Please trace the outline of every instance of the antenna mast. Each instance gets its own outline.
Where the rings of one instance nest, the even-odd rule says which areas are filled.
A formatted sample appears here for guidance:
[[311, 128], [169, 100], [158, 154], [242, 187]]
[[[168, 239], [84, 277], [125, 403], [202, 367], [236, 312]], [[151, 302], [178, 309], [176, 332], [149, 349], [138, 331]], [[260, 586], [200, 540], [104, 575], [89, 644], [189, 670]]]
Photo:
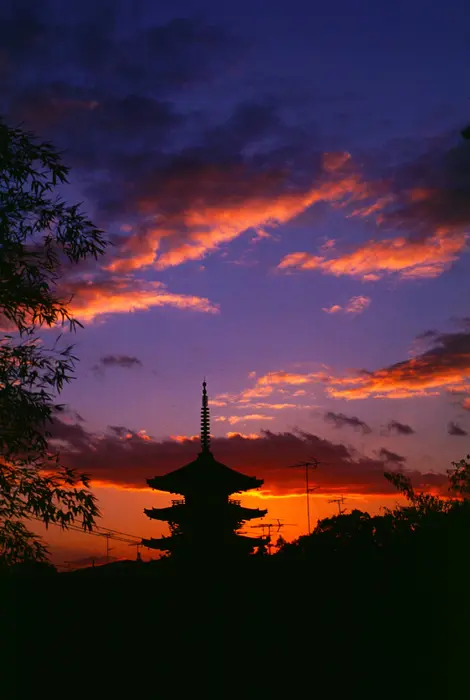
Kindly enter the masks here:
[[309, 488], [309, 469], [316, 469], [320, 463], [317, 459], [313, 457], [310, 460], [291, 465], [287, 468], [305, 468], [306, 497], [307, 505], [307, 525], [308, 535], [312, 534], [311, 533], [310, 514], [310, 509], [309, 494], [313, 491], [318, 489], [320, 487]]
[[343, 496], [339, 496], [341, 497], [335, 499], [331, 499], [327, 502], [332, 503], [337, 503], [338, 507], [338, 514], [341, 515], [346, 511], [342, 508], [342, 504], [343, 504], [345, 500]]

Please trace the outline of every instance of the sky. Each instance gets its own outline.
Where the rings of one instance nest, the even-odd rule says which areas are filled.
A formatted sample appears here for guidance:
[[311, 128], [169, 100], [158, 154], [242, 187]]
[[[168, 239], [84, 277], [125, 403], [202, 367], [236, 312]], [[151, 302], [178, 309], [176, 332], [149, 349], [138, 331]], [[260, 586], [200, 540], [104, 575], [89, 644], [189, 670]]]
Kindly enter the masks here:
[[[207, 0], [160, 2], [68, 2], [66, 15], [60, 2], [16, 0], [1, 5], [0, 110], [11, 125], [21, 124], [60, 148], [72, 175], [63, 195], [70, 202], [78, 201], [112, 244], [99, 262], [82, 264], [61, 281], [63, 293], [73, 294], [72, 309], [84, 326], [74, 339], [80, 361], [74, 382], [60, 396], [69, 408], [52, 429], [66, 463], [90, 472], [103, 514], [101, 524], [141, 536], [159, 536], [165, 526], [146, 520], [142, 508], [167, 504], [169, 497], [146, 490], [146, 479], [187, 463], [197, 455], [201, 383], [206, 376], [211, 403], [213, 452], [221, 462], [266, 480], [260, 494], [246, 496], [246, 503], [269, 508], [269, 518], [283, 518], [288, 539], [306, 530], [302, 473], [285, 467], [313, 456], [322, 462], [313, 477], [319, 488], [311, 499], [314, 518], [332, 514], [337, 506], [328, 501], [343, 493], [346, 506], [376, 511], [397, 499], [383, 476], [384, 469], [406, 469], [420, 488], [445, 489], [445, 470], [467, 453], [470, 424], [470, 330], [468, 256], [470, 212], [470, 145], [459, 134], [470, 120], [468, 1], [371, 3], [360, 0], [213, 3]], [[103, 541], [71, 533], [46, 533], [56, 557], [85, 557], [103, 551]], [[127, 556], [126, 545], [116, 543], [115, 555]]]

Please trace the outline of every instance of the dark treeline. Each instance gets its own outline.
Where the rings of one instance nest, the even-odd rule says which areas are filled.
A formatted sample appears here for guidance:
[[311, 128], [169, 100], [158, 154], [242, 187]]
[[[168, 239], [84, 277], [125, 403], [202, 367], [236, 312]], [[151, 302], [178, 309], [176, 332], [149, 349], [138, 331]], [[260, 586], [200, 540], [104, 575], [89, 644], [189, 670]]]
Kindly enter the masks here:
[[[206, 688], [207, 697], [255, 696], [255, 691], [267, 697], [282, 691], [282, 697], [341, 697], [371, 690], [373, 697], [431, 697], [459, 697], [465, 687], [470, 623], [469, 588], [470, 503], [466, 500], [469, 468], [468, 460], [458, 464], [449, 477], [457, 497], [450, 499], [415, 493], [403, 474], [387, 475], [407, 498], [407, 504], [376, 517], [357, 510], [319, 521], [312, 534], [282, 545], [276, 555], [257, 555], [227, 562], [220, 552], [196, 561], [178, 562], [169, 558], [153, 562], [122, 562], [60, 575], [53, 568], [37, 565], [38, 576], [27, 575], [26, 565], [3, 579], [10, 604], [6, 617], [19, 660], [25, 645], [54, 656], [60, 668], [71, 668], [74, 659], [86, 658], [96, 665], [98, 656], [83, 651], [97, 644], [97, 654], [111, 656], [113, 667], [141, 669], [136, 675], [137, 687], [156, 690], [173, 683], [178, 692]], [[57, 643], [62, 631], [67, 641], [64, 647]]]

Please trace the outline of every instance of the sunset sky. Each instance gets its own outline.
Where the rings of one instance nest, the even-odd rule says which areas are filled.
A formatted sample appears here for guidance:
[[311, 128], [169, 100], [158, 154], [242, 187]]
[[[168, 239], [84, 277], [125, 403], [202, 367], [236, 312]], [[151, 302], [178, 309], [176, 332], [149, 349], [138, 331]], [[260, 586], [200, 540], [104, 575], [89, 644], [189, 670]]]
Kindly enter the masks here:
[[[470, 323], [467, 236], [470, 226], [470, 145], [459, 133], [470, 120], [468, 0], [371, 2], [365, 0], [194, 2], [99, 1], [64, 2], [16, 0], [1, 3], [0, 109], [10, 124], [22, 124], [64, 150], [64, 160], [72, 169], [71, 184], [62, 194], [78, 202], [113, 243], [99, 263], [82, 264], [62, 281], [64, 293], [74, 293], [72, 308], [85, 327], [76, 335], [77, 379], [60, 397], [69, 409], [53, 429], [66, 462], [92, 474], [103, 513], [102, 525], [142, 536], [158, 536], [165, 528], [143, 516], [143, 508], [168, 504], [168, 496], [145, 490], [145, 479], [190, 462], [196, 454], [202, 378], [207, 377], [211, 408], [214, 455], [225, 464], [266, 479], [261, 495], [247, 497], [247, 504], [268, 507], [270, 516], [293, 524], [282, 533], [290, 538], [306, 530], [302, 472], [284, 467], [313, 455], [322, 462], [314, 477], [320, 488], [312, 499], [313, 519], [336, 512], [328, 500], [343, 493], [346, 506], [374, 511], [397, 500], [383, 477], [384, 468], [407, 468], [418, 486], [444, 489], [446, 468], [470, 451]], [[103, 540], [73, 533], [48, 533], [56, 561], [104, 554]], [[130, 556], [127, 544], [113, 543], [113, 556]]]

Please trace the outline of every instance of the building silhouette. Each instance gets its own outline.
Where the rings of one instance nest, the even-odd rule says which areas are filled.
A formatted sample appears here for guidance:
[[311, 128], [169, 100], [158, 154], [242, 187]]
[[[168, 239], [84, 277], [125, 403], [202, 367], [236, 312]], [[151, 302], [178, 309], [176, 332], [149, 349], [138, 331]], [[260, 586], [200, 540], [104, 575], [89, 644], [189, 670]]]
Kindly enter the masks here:
[[194, 556], [199, 558], [205, 554], [216, 557], [250, 553], [264, 542], [264, 537], [252, 538], [237, 533], [245, 521], [266, 516], [267, 510], [243, 507], [239, 500], [230, 499], [230, 495], [261, 487], [264, 480], [242, 474], [215, 460], [210, 448], [210, 423], [207, 391], [205, 380], [203, 386], [201, 418], [201, 450], [195, 461], [162, 476], [146, 480], [151, 488], [183, 496], [168, 507], [145, 509], [145, 514], [152, 519], [168, 522], [171, 534], [160, 538], [142, 539], [142, 544], [148, 548], [166, 551], [175, 556]]

